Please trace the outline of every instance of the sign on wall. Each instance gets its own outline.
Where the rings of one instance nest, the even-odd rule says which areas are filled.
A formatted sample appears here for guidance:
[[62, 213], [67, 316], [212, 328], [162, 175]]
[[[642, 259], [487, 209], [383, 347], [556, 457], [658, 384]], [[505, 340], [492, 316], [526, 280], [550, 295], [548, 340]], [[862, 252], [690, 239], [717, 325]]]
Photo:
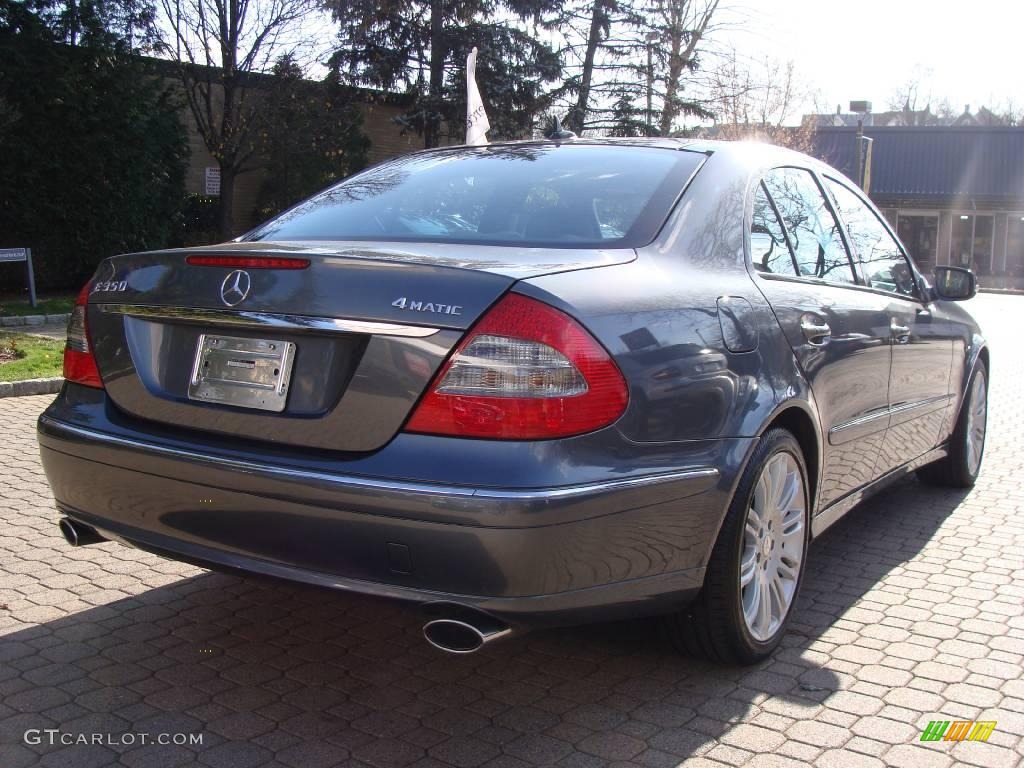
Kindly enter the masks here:
[[219, 167], [205, 167], [205, 195], [210, 196], [220, 196], [221, 192], [221, 172]]
[[6, 249], [0, 249], [0, 263], [7, 263], [26, 262], [26, 267], [30, 304], [33, 308], [37, 306], [34, 278], [31, 255], [31, 249], [27, 248], [8, 248]]

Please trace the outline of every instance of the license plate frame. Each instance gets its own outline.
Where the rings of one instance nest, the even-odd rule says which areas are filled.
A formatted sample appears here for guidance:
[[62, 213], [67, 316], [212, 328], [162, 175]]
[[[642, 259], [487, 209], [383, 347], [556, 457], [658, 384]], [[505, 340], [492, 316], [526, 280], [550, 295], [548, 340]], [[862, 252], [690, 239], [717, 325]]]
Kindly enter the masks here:
[[285, 410], [296, 349], [295, 343], [280, 340], [247, 338], [205, 333], [199, 336], [188, 392], [189, 399], [241, 408], [280, 412]]

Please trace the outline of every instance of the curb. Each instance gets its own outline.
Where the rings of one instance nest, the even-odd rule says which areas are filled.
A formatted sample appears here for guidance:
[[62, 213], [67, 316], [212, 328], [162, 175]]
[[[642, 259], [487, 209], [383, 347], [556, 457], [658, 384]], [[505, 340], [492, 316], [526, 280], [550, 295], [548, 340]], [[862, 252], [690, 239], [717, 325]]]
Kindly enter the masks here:
[[977, 292], [996, 295], [1024, 295], [1024, 289], [1014, 288], [987, 288], [979, 287]]
[[69, 318], [69, 313], [62, 313], [64, 314], [42, 315], [10, 316], [0, 317], [0, 326], [5, 328], [10, 327], [35, 326], [58, 323], [67, 323]]
[[58, 393], [65, 381], [61, 376], [56, 378], [33, 379], [11, 382], [0, 382], [0, 398], [34, 395], [53, 394]]

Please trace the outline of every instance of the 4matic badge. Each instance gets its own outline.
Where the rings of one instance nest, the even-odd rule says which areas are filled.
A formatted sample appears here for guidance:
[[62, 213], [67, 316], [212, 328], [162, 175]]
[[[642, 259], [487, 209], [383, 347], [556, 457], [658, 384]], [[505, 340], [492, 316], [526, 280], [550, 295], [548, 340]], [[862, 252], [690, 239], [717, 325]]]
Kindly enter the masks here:
[[392, 306], [403, 310], [410, 311], [427, 312], [457, 316], [462, 314], [463, 306], [432, 302], [426, 302], [419, 300], [407, 299], [407, 297], [401, 297], [392, 302]]

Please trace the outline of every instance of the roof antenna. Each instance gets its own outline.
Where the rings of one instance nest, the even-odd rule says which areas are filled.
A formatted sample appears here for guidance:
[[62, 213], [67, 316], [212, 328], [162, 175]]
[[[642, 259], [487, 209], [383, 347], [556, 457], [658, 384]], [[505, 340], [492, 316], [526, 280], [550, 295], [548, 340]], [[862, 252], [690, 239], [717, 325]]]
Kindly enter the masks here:
[[578, 138], [574, 132], [562, 128], [560, 121], [557, 115], [554, 118], [553, 127], [546, 138], [553, 140], [565, 140]]

